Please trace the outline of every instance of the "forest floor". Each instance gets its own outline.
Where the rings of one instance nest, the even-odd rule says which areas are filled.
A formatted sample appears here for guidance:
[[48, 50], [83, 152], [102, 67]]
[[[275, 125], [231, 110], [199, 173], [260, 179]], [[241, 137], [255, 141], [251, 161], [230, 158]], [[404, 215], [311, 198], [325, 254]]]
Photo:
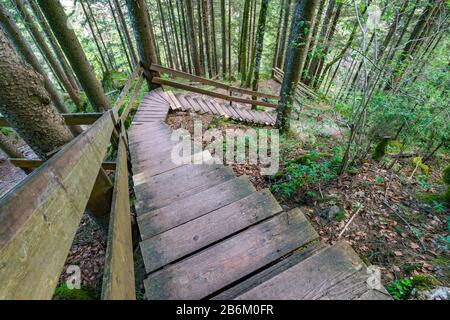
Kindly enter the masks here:
[[[343, 138], [347, 129], [341, 125], [337, 115], [325, 105], [303, 109], [292, 123], [292, 133], [280, 139], [281, 160], [279, 173], [274, 176], [262, 176], [257, 165], [243, 164], [231, 165], [237, 175], [247, 175], [257, 189], [270, 188], [285, 209], [301, 207], [318, 231], [323, 242], [331, 244], [342, 238], [351, 245], [366, 263], [378, 266], [381, 271], [383, 284], [391, 289], [391, 293], [400, 298], [423, 298], [423, 293], [439, 286], [450, 287], [450, 209], [442, 195], [446, 190], [441, 173], [450, 160], [450, 156], [441, 154], [428, 163], [430, 170], [428, 175], [418, 170], [410, 158], [400, 159], [392, 169], [387, 169], [393, 159], [388, 155], [384, 161], [378, 162], [371, 159], [353, 166], [339, 177], [336, 173], [336, 156], [344, 142]], [[193, 120], [202, 121], [204, 130], [212, 128], [222, 130], [238, 128], [242, 129], [255, 127], [217, 117], [184, 112], [174, 112], [169, 115], [167, 122], [173, 129], [184, 128], [193, 133]], [[269, 80], [263, 92], [278, 86]]]

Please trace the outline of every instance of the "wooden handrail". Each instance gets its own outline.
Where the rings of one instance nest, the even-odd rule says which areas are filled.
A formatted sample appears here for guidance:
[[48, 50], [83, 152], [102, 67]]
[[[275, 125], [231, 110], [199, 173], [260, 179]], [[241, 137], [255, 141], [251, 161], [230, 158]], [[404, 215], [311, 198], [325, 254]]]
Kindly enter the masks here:
[[201, 94], [218, 98], [229, 101], [241, 103], [245, 104], [256, 105], [274, 108], [279, 107], [275, 104], [271, 103], [262, 101], [247, 99], [239, 98], [222, 94], [215, 92], [195, 87], [177, 82], [164, 79], [156, 77], [152, 78], [153, 83], [164, 85]]
[[0, 266], [2, 266], [0, 274], [0, 299], [51, 299], [53, 294], [80, 221], [85, 209], [103, 159], [106, 154], [114, 125], [109, 110], [89, 128], [66, 145], [54, 156], [22, 181], [0, 199]]
[[[90, 125], [92, 124], [100, 118], [103, 114], [104, 113], [64, 113], [62, 115], [65, 121], [65, 124], [70, 126], [77, 125]], [[10, 125], [6, 118], [2, 116], [0, 116], [0, 127], [9, 127]]]
[[152, 64], [150, 68], [151, 70], [156, 71], [162, 73], [166, 73], [172, 76], [177, 77], [183, 78], [192, 81], [194, 81], [213, 86], [217, 88], [225, 89], [230, 92], [236, 92], [253, 96], [257, 97], [261, 97], [269, 99], [279, 100], [279, 96], [256, 91], [249, 90], [232, 86], [216, 81], [197, 76], [177, 70], [169, 68], [154, 64]]
[[[15, 166], [24, 169], [34, 169], [38, 168], [46, 162], [42, 160], [29, 159], [19, 158], [9, 158], [8, 160]], [[116, 163], [112, 161], [106, 161], [102, 162], [101, 167], [105, 170], [114, 171], [116, 168]]]
[[[53, 295], [80, 221], [92, 191], [100, 168], [116, 169], [115, 187], [112, 205], [105, 274], [102, 299], [135, 299], [134, 289], [133, 260], [131, 241], [131, 226], [128, 190], [127, 153], [127, 142], [124, 124], [133, 103], [143, 83], [143, 68], [139, 65], [134, 71], [112, 109], [102, 114], [63, 114], [67, 125], [82, 124], [92, 124], [89, 128], [63, 147], [46, 162], [40, 160], [10, 159], [17, 165], [36, 169], [0, 199], [0, 299], [51, 299]], [[117, 165], [103, 161], [115, 129], [119, 130]], [[127, 105], [119, 116], [119, 111], [136, 77], [140, 77], [131, 95]], [[6, 120], [1, 116], [0, 123], [8, 125]], [[127, 257], [127, 261], [122, 261], [123, 257]]]
[[133, 255], [131, 223], [131, 216], [129, 198], [127, 155], [127, 149], [122, 136], [127, 134], [122, 126], [119, 141], [117, 159], [117, 164], [108, 234], [108, 241], [106, 251], [105, 265], [103, 277], [102, 293], [101, 298], [104, 300], [136, 300]]

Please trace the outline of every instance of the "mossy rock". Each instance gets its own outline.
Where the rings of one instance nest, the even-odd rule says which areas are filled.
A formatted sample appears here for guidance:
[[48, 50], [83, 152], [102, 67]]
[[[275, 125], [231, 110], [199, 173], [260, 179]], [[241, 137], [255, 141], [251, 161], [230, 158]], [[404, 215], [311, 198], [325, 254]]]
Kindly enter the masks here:
[[53, 300], [94, 300], [96, 299], [94, 294], [90, 290], [86, 288], [76, 289], [69, 289], [65, 283], [61, 283], [56, 289], [53, 298]]
[[426, 175], [428, 175], [430, 170], [428, 166], [422, 162], [422, 158], [420, 157], [415, 157], [413, 158], [412, 159], [412, 163], [416, 166], [418, 166], [422, 172]]
[[372, 158], [377, 161], [381, 160], [386, 154], [388, 145], [391, 141], [391, 138], [383, 138], [379, 144], [377, 146], [374, 151], [372, 155]]

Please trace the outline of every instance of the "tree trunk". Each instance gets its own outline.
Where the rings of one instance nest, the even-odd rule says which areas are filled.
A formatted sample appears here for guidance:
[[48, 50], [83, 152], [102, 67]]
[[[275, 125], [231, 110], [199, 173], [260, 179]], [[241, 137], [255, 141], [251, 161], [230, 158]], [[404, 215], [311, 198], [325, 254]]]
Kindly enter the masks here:
[[147, 4], [145, 0], [127, 0], [127, 5], [135, 36], [140, 60], [145, 70], [148, 87], [150, 91], [160, 86], [151, 82], [153, 75], [149, 70], [152, 63], [156, 63], [157, 59], [154, 44], [151, 34], [150, 27]]
[[227, 50], [226, 43], [227, 45], [226, 32], [226, 11], [225, 0], [220, 0], [221, 8], [221, 29], [222, 43], [221, 41], [222, 47], [222, 78], [224, 81], [226, 76], [227, 70]]
[[294, 10], [289, 39], [289, 44], [286, 55], [286, 61], [284, 67], [284, 77], [280, 92], [280, 98], [278, 106], [278, 115], [276, 123], [277, 128], [284, 132], [289, 131], [289, 117], [291, 112], [293, 100], [293, 95], [299, 79], [301, 70], [300, 69], [306, 55], [308, 48], [308, 42], [310, 38], [311, 31], [314, 24], [316, 11], [319, 0], [296, 0], [295, 10]]
[[276, 67], [281, 69], [283, 67], [282, 65], [285, 53], [286, 43], [287, 34], [288, 30], [288, 25], [290, 13], [291, 1], [293, 0], [285, 0], [284, 3], [284, 13], [282, 29], [280, 30], [280, 34], [279, 51], [277, 60], [276, 65]]
[[[176, 66], [174, 62], [174, 57], [173, 57], [168, 34], [167, 29], [166, 20], [165, 20], [161, 2], [160, 0], [157, 0], [157, 3], [160, 17], [162, 32], [163, 30], [163, 35], [166, 49], [167, 53], [167, 57], [169, 68], [176, 68]], [[127, 4], [131, 2], [136, 1], [134, 0], [127, 0]], [[140, 45], [137, 40], [138, 46]]]
[[52, 50], [48, 46], [45, 39], [38, 28], [34, 21], [34, 19], [25, 6], [22, 0], [14, 0], [14, 2], [23, 19], [25, 22], [25, 24], [32, 35], [37, 45], [43, 53], [57, 77], [60, 81], [67, 92], [79, 111], [82, 111], [81, 102], [79, 97], [76, 91], [72, 86], [60, 64], [54, 56]]
[[231, 10], [232, 12], [231, 4], [231, 0], [229, 0], [228, 3], [228, 70], [228, 80], [231, 81], [232, 77], [232, 59], [231, 40]]
[[120, 23], [121, 23], [122, 28], [128, 48], [132, 59], [133, 65], [134, 66], [136, 66], [139, 61], [138, 60], [129, 31], [127, 25], [123, 11], [119, 2], [119, 0], [113, 0], [115, 4], [115, 7], [117, 11]]
[[198, 48], [197, 39], [195, 35], [193, 12], [192, 0], [185, 0], [186, 9], [187, 31], [187, 37], [189, 41], [189, 45], [191, 49], [191, 56], [195, 73], [198, 77], [199, 76], [203, 75], [203, 71], [201, 65]]
[[261, 0], [261, 6], [258, 21], [257, 33], [256, 37], [255, 46], [255, 60], [253, 74], [252, 90], [257, 92], [258, 88], [259, 76], [263, 48], [264, 39], [266, 24], [266, 19], [269, 2], [269, 0]]
[[62, 6], [59, 1], [49, 0], [37, 0], [41, 8], [58, 41], [77, 76], [83, 88], [93, 107], [97, 111], [105, 111], [109, 109], [109, 102], [100, 83], [97, 79], [89, 62], [73, 29], [69, 28], [69, 23], [68, 18]]
[[[42, 77], [24, 63], [11, 47], [4, 33], [0, 29], [0, 111], [6, 118], [11, 125], [43, 161], [48, 159], [52, 153], [70, 141], [73, 137], [64, 123], [63, 117], [50, 106], [50, 97], [45, 89]], [[91, 197], [88, 203], [88, 207], [101, 225], [107, 228], [107, 218], [109, 213], [112, 194], [112, 184], [105, 172], [101, 169]]]
[[210, 18], [211, 26], [212, 54], [212, 58], [214, 70], [214, 76], [216, 76], [219, 72], [217, 54], [217, 45], [216, 36], [215, 19], [214, 0], [210, 0]]
[[208, 0], [202, 0], [202, 19], [204, 35], [205, 47], [207, 62], [207, 68], [209, 77], [212, 78], [214, 74], [213, 71], [213, 65], [210, 38], [209, 14], [208, 11]]
[[36, 0], [30, 0], [29, 2], [33, 12], [47, 37], [48, 40], [60, 63], [63, 68], [65, 73], [73, 88], [78, 92], [79, 90], [79, 86], [72, 69], [67, 61], [67, 60], [52, 31], [39, 7], [36, 2]]
[[206, 61], [205, 56], [204, 41], [208, 40], [203, 38], [203, 29], [202, 8], [202, 0], [198, 0], [197, 3], [197, 17], [198, 17], [197, 21], [198, 27], [199, 47], [199, 54], [201, 67], [203, 76], [206, 75]]
[[273, 79], [274, 75], [274, 71], [273, 69], [277, 67], [277, 62], [279, 53], [280, 37], [281, 31], [280, 33], [283, 16], [283, 12], [284, 4], [286, 0], [282, 0], [280, 8], [278, 24], [276, 29], [277, 33], [276, 37], [274, 53], [272, 63], [272, 67], [271, 76]]
[[134, 65], [132, 61], [128, 52], [128, 49], [125, 43], [124, 36], [122, 35], [122, 31], [117, 19], [114, 8], [111, 2], [111, 0], [108, 0], [108, 3], [114, 22], [116, 28], [120, 39], [121, 45], [123, 50], [122, 50], [125, 55], [129, 68], [130, 72], [132, 72], [134, 67]]
[[81, 0], [80, 3], [83, 11], [91, 33], [98, 52], [104, 68], [106, 72], [109, 72], [110, 67], [107, 62], [104, 55], [103, 54], [103, 50], [100, 45], [95, 32], [94, 29], [93, 25], [90, 18], [85, 6]]
[[44, 77], [44, 84], [46, 89], [49, 93], [51, 97], [53, 103], [57, 110], [62, 113], [68, 113], [69, 111], [65, 105], [63, 100], [58, 91], [53, 84], [49, 78], [26, 40], [20, 32], [17, 26], [14, 21], [10, 15], [2, 5], [0, 5], [0, 23], [4, 32], [8, 35], [9, 39], [13, 42], [14, 46], [17, 50], [30, 65], [39, 73]]
[[191, 49], [188, 42], [187, 31], [186, 19], [183, 4], [181, 0], [177, 0], [176, 5], [177, 7], [178, 19], [180, 27], [181, 35], [181, 41], [186, 47], [186, 52], [185, 59], [187, 63], [187, 72], [193, 74], [191, 54]]
[[239, 58], [240, 62], [241, 82], [241, 86], [245, 85], [247, 70], [247, 52], [248, 40], [249, 18], [250, 4], [250, 0], [245, 0], [243, 16], [242, 20], [241, 37], [241, 45]]

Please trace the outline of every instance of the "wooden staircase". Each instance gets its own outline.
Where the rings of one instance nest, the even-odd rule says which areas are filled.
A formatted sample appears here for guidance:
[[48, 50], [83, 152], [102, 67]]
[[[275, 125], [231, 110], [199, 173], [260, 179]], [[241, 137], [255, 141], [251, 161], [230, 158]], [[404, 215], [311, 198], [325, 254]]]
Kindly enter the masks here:
[[[187, 96], [168, 94], [159, 89], [151, 92], [144, 98], [135, 116], [128, 134], [136, 203], [137, 219], [141, 236], [140, 245], [148, 278], [144, 282], [147, 298], [152, 300], [161, 299], [390, 299], [389, 295], [383, 290], [369, 288], [367, 268], [350, 246], [342, 242], [326, 247], [318, 241], [318, 235], [301, 211], [297, 208], [285, 213], [269, 190], [256, 191], [246, 176], [236, 177], [230, 168], [220, 165], [198, 165], [173, 163], [170, 156], [174, 143], [171, 139], [172, 131], [164, 122], [169, 109], [197, 109]], [[218, 112], [228, 112], [208, 100], [205, 104]]]

